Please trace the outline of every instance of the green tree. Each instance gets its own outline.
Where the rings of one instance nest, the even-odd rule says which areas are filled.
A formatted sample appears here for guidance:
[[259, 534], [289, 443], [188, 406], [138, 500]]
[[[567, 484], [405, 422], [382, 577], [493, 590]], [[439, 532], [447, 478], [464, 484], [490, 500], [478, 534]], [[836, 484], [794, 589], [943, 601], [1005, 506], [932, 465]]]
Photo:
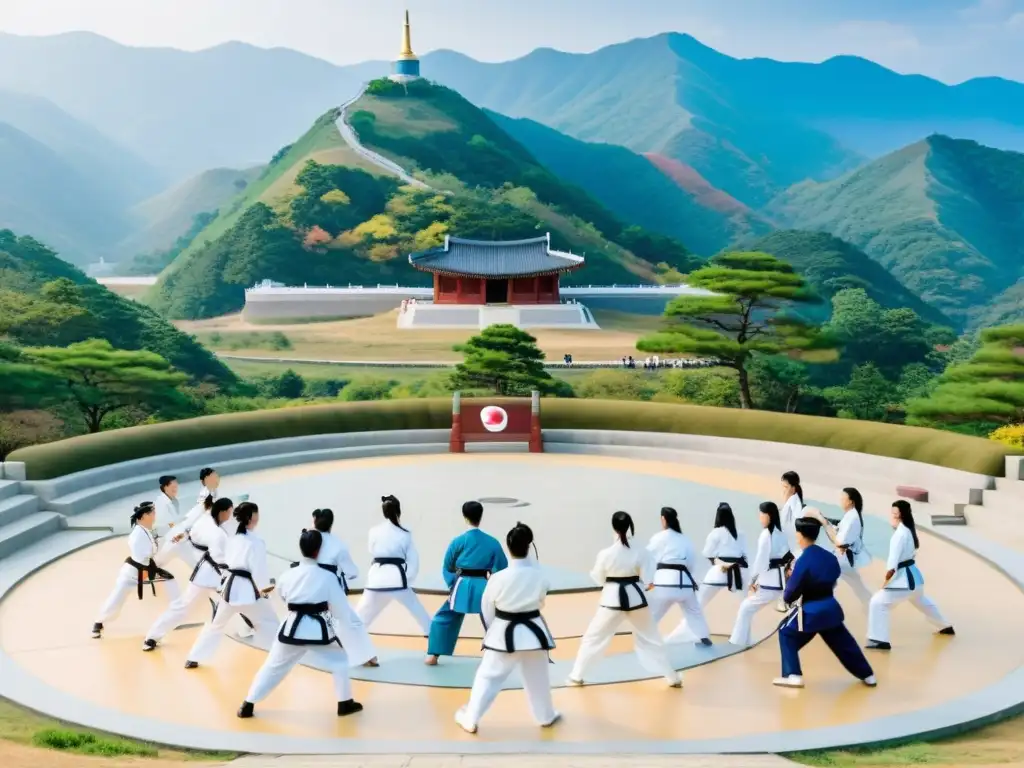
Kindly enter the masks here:
[[848, 384], [844, 386], [830, 387], [824, 390], [824, 396], [833, 406], [841, 418], [848, 418], [877, 421], [885, 421], [897, 397], [895, 387], [880, 371], [874, 363], [867, 363], [854, 368]]
[[712, 295], [682, 295], [671, 301], [665, 311], [666, 329], [641, 339], [637, 346], [640, 351], [655, 353], [682, 353], [717, 359], [721, 365], [737, 370], [741, 408], [754, 408], [748, 366], [754, 353], [769, 355], [786, 354], [794, 358], [804, 357], [810, 359], [810, 353], [817, 352], [824, 360], [835, 346], [818, 327], [787, 314], [785, 310], [797, 304], [817, 301], [804, 280], [790, 265], [768, 254], [757, 252], [734, 252], [717, 255], [709, 265], [689, 274], [688, 283], [693, 287], [711, 291]]
[[28, 359], [20, 348], [0, 341], [0, 412], [12, 411], [18, 408], [30, 408], [44, 403], [52, 399], [55, 388], [60, 385], [60, 380], [51, 373]]
[[789, 413], [797, 413], [802, 398], [819, 391], [811, 386], [808, 366], [804, 363], [781, 356], [756, 355], [751, 361], [749, 370], [756, 401], [765, 409]]
[[564, 390], [563, 383], [552, 378], [543, 367], [544, 353], [538, 348], [534, 337], [510, 324], [497, 324], [486, 327], [480, 334], [469, 339], [465, 344], [453, 348], [465, 354], [464, 360], [456, 366], [452, 379], [452, 386], [457, 389], [487, 389], [498, 395], [529, 395], [532, 390], [553, 394]]
[[1019, 423], [1024, 421], [1024, 324], [987, 329], [981, 332], [981, 346], [966, 363], [951, 365], [941, 376], [935, 389], [930, 396], [911, 401], [907, 407], [908, 415], [920, 422], [954, 424], [982, 423], [999, 424]]
[[25, 357], [61, 383], [52, 393], [54, 399], [68, 400], [81, 412], [89, 432], [100, 432], [105, 417], [123, 409], [137, 407], [149, 410], [179, 403], [181, 396], [177, 388], [187, 380], [186, 376], [173, 370], [165, 359], [152, 352], [120, 350], [103, 340], [91, 340], [64, 347], [44, 347], [25, 350]]

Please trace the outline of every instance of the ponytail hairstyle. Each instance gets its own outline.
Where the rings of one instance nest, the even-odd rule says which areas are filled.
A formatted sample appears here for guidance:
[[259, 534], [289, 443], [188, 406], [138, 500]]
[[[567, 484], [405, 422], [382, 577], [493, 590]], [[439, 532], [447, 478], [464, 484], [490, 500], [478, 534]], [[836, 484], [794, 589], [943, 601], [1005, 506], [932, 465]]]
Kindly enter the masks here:
[[917, 533], [911, 505], [907, 500], [900, 499], [892, 503], [892, 507], [898, 510], [900, 518], [902, 524], [909, 529], [912, 534], [915, 550], [920, 548], [919, 539]]
[[678, 518], [678, 513], [674, 508], [668, 507], [662, 507], [660, 513], [666, 524], [667, 528], [681, 534], [681, 530]]
[[329, 533], [333, 527], [334, 519], [334, 514], [332, 510], [327, 508], [314, 510], [312, 515], [315, 529], [323, 533]]
[[786, 471], [780, 478], [794, 488], [796, 494], [800, 500], [801, 508], [806, 506], [804, 499], [799, 475], [794, 471]]
[[130, 524], [133, 529], [136, 526], [141, 518], [148, 513], [155, 511], [155, 504], [150, 501], [143, 501], [133, 509], [132, 515], [130, 519]]
[[611, 520], [612, 528], [617, 534], [620, 541], [624, 546], [629, 547], [630, 545], [627, 537], [627, 533], [631, 536], [635, 534], [635, 529], [633, 521], [630, 515], [627, 512], [621, 511], [614, 513]]
[[237, 534], [246, 534], [252, 518], [259, 510], [257, 505], [251, 502], [241, 502], [234, 510], [234, 518], [238, 523]]
[[509, 531], [506, 537], [506, 543], [510, 554], [515, 558], [520, 559], [525, 559], [528, 555], [531, 544], [539, 561], [539, 558], [532, 530], [526, 525], [518, 521], [513, 529]]
[[861, 537], [863, 537], [863, 527], [864, 523], [863, 518], [863, 500], [861, 494], [856, 488], [849, 487], [842, 490], [848, 497], [853, 504], [857, 512], [861, 527]]
[[382, 506], [382, 510], [383, 516], [395, 526], [404, 531], [408, 531], [400, 524], [401, 508], [399, 499], [392, 495], [381, 496]]
[[202, 504], [205, 511], [209, 512], [213, 507], [214, 503], [214, 499], [212, 494], [207, 494], [203, 499]]
[[204, 501], [204, 507], [210, 514], [215, 524], [220, 525], [221, 523], [220, 517], [221, 513], [231, 510], [234, 505], [231, 499], [223, 498], [213, 501], [212, 496], [208, 496]]
[[769, 522], [767, 529], [770, 533], [781, 529], [780, 513], [777, 505], [773, 502], [769, 501], [764, 501], [759, 506], [759, 512], [765, 515], [769, 518]]
[[731, 507], [728, 503], [723, 502], [718, 505], [714, 521], [714, 528], [726, 528], [734, 539], [738, 539], [738, 535], [733, 511]]

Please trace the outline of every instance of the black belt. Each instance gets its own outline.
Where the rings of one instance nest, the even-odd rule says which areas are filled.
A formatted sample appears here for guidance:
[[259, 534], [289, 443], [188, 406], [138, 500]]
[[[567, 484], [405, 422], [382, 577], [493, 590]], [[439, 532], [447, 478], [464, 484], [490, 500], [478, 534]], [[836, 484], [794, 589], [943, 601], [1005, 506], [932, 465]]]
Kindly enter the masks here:
[[457, 568], [456, 573], [457, 577], [484, 578], [488, 578], [491, 573], [489, 569], [471, 569]]
[[216, 572], [220, 576], [222, 576], [223, 571], [227, 569], [227, 565], [215, 562], [210, 554], [208, 547], [202, 547], [198, 545], [194, 545], [198, 549], [204, 553], [195, 566], [193, 571], [190, 576], [190, 581], [194, 581], [204, 562], [208, 563]]
[[[647, 607], [648, 603], [643, 591], [639, 587], [641, 580], [639, 576], [621, 577], [614, 577], [608, 576], [605, 582], [619, 585], [619, 610], [626, 611], [634, 610]], [[641, 600], [639, 605], [631, 607], [627, 590], [630, 585], [634, 587]]]
[[392, 557], [377, 557], [373, 559], [373, 563], [380, 565], [390, 565], [398, 567], [399, 571], [401, 575], [402, 585], [399, 589], [405, 589], [409, 587], [408, 583], [406, 569], [406, 562], [404, 558]]
[[[328, 619], [326, 615], [329, 609], [328, 601], [318, 603], [287, 603], [288, 612], [295, 614], [290, 630], [286, 635], [284, 631], [287, 621], [283, 623], [278, 635], [278, 639], [281, 643], [289, 645], [329, 645], [333, 642], [342, 643], [335, 637], [331, 637], [328, 627]], [[299, 625], [302, 620], [308, 618], [317, 621], [320, 627], [321, 633], [321, 640], [306, 640], [295, 637]]]
[[208, 552], [209, 548], [205, 546], [196, 543], [191, 537], [190, 532], [186, 534], [187, 539], [192, 546], [196, 549], [201, 552]]
[[913, 591], [916, 587], [916, 581], [910, 568], [915, 565], [915, 559], [899, 562], [896, 570], [897, 572], [902, 569], [906, 569], [908, 585], [906, 589]]
[[222, 593], [224, 603], [230, 603], [230, 597], [232, 585], [236, 577], [246, 579], [251, 585], [253, 589], [255, 598], [260, 600], [261, 594], [252, 576], [251, 572], [240, 569], [228, 569], [229, 574], [224, 584]]
[[[339, 568], [335, 565], [323, 563], [317, 563], [318, 567], [333, 574], [337, 578], [346, 595], [350, 593], [344, 573], [339, 573]], [[290, 565], [291, 569], [296, 567], [301, 563], [297, 562], [292, 562]]]
[[137, 571], [137, 593], [139, 601], [143, 599], [144, 573], [149, 581], [154, 596], [156, 595], [155, 584], [158, 581], [169, 581], [174, 579], [174, 575], [167, 571], [158, 567], [152, 557], [145, 566], [129, 557], [124, 562], [134, 567]]
[[812, 590], [802, 592], [801, 597], [805, 605], [812, 602], [822, 601], [833, 598], [833, 589], [810, 589]]
[[[695, 592], [698, 588], [697, 585], [686, 565], [675, 563], [666, 563], [658, 562], [655, 570], [673, 570], [679, 572], [679, 583], [678, 588], [692, 588]], [[684, 584], [684, 575], [691, 581], [689, 586]], [[668, 586], [666, 585], [656, 585], [659, 586]]]
[[741, 569], [748, 567], [748, 563], [745, 557], [719, 557], [710, 559], [713, 565], [717, 560], [730, 565], [725, 572], [727, 576], [727, 583], [729, 591], [740, 590], [743, 588], [742, 574]]
[[540, 610], [518, 613], [506, 612], [496, 608], [494, 617], [508, 622], [505, 631], [505, 646], [508, 652], [515, 652], [514, 637], [515, 626], [525, 626], [532, 632], [538, 641], [540, 649], [549, 651], [554, 647], [540, 627], [533, 623], [538, 619], [542, 620]]
[[784, 569], [796, 559], [792, 553], [788, 551], [782, 558], [770, 558], [767, 570], [778, 570], [780, 574], [780, 587], [775, 587], [765, 586], [758, 584], [759, 588], [771, 591], [783, 591], [786, 580]]

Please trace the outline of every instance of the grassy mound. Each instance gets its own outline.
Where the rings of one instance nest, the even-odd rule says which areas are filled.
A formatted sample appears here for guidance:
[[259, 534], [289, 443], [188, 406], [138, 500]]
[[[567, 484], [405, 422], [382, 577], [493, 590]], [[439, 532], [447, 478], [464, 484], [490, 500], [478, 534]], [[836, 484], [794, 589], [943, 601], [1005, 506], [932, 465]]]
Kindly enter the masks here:
[[[993, 441], [923, 428], [819, 417], [685, 405], [594, 400], [546, 399], [543, 405], [544, 429], [617, 430], [701, 435], [749, 439], [832, 448], [914, 461], [988, 475], [1002, 475], [1005, 456], [1014, 453], [1008, 446]], [[448, 398], [344, 403], [230, 414], [110, 431], [22, 449], [11, 454], [8, 460], [26, 462], [29, 480], [39, 480], [148, 456], [269, 439], [353, 432], [417, 429], [448, 429], [451, 424], [451, 403]]]

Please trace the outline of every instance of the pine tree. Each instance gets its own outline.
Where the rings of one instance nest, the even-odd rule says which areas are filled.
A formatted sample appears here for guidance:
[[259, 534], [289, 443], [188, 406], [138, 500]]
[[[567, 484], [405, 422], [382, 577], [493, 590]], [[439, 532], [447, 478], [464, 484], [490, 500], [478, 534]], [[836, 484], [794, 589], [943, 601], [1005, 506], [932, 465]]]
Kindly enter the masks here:
[[564, 389], [563, 385], [551, 377], [543, 367], [544, 353], [538, 348], [534, 337], [510, 324], [497, 324], [486, 327], [480, 334], [469, 339], [465, 344], [456, 346], [455, 350], [465, 353], [464, 360], [456, 366], [452, 379], [452, 386], [457, 389], [487, 389], [498, 395], [528, 396], [534, 389], [544, 393], [554, 393]]
[[671, 301], [665, 311], [666, 329], [639, 340], [637, 349], [652, 353], [682, 353], [717, 359], [721, 365], [735, 369], [738, 373], [741, 407], [753, 408], [748, 366], [754, 353], [767, 355], [786, 354], [790, 357], [821, 360], [835, 358], [835, 344], [817, 327], [785, 312], [795, 304], [819, 302], [806, 282], [789, 264], [767, 253], [755, 252], [731, 252], [715, 256], [708, 265], [690, 274], [687, 281], [690, 286], [712, 292], [707, 295], [682, 295]]
[[173, 370], [165, 359], [152, 352], [115, 349], [108, 341], [94, 339], [64, 347], [29, 348], [24, 350], [23, 357], [58, 383], [51, 394], [54, 399], [69, 400], [80, 411], [90, 432], [100, 432], [104, 418], [115, 411], [134, 406], [152, 409], [176, 403], [180, 396], [177, 387], [187, 380], [186, 376]]
[[917, 421], [956, 424], [965, 424], [975, 422], [1005, 424], [1024, 422], [1024, 324], [987, 329], [981, 332], [981, 346], [966, 362], [950, 366], [939, 379], [938, 385], [930, 396], [912, 401], [907, 406], [908, 414]]

